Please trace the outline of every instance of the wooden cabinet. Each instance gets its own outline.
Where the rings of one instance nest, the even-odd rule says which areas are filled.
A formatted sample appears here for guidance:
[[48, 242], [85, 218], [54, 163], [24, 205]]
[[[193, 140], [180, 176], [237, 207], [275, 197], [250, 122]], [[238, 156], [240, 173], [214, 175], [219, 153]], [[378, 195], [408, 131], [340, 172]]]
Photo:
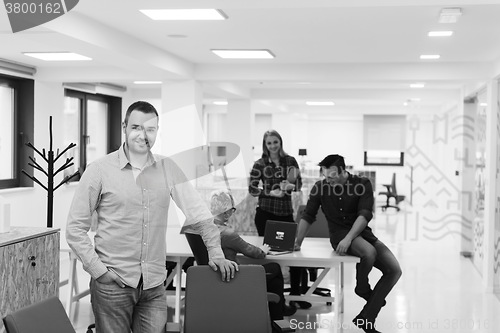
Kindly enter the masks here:
[[[52, 296], [58, 296], [59, 272], [59, 252], [60, 240], [59, 229], [19, 227], [13, 227], [9, 233], [0, 234], [0, 318], [9, 313]], [[5, 332], [2, 321], [0, 320], [0, 333]]]

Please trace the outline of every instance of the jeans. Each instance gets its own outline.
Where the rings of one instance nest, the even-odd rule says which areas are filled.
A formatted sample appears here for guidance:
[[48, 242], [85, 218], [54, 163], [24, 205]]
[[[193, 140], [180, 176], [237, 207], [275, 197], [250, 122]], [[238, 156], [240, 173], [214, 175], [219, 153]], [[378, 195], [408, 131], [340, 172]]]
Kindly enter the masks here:
[[[367, 319], [374, 322], [382, 307], [385, 303], [385, 299], [402, 274], [400, 266], [396, 258], [387, 246], [379, 240], [370, 243], [363, 238], [359, 236], [353, 240], [347, 253], [361, 258], [360, 262], [356, 266], [356, 285], [355, 292], [359, 295], [369, 295], [367, 302], [360, 314]], [[368, 280], [368, 276], [374, 266], [381, 271], [383, 275], [372, 290]]]
[[269, 263], [263, 264], [264, 269], [266, 273], [266, 283], [267, 291], [276, 294], [280, 297], [280, 301], [278, 303], [274, 303], [270, 302], [268, 303], [271, 320], [283, 320], [283, 310], [285, 303], [283, 292], [284, 286], [284, 281], [280, 265], [274, 262]]
[[101, 283], [91, 278], [90, 286], [92, 307], [95, 317], [96, 333], [124, 333], [132, 331], [135, 333], [164, 333], [167, 319], [167, 304], [166, 291], [163, 284], [148, 290], [143, 290], [142, 284], [137, 288], [128, 287], [122, 288], [115, 283], [107, 284]]

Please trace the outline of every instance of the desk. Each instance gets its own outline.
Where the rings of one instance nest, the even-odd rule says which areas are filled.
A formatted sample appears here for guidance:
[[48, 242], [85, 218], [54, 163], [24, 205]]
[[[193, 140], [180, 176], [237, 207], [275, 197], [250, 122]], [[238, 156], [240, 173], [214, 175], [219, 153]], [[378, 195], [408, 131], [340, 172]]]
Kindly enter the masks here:
[[[61, 238], [60, 251], [63, 252], [68, 253], [69, 259], [69, 270], [68, 279], [61, 280], [59, 284], [59, 288], [67, 284], [68, 284], [68, 292], [66, 300], [66, 311], [70, 319], [72, 319], [73, 311], [73, 304], [82, 298], [90, 294], [90, 289], [88, 288], [82, 291], [79, 291], [78, 276], [77, 268], [78, 260], [77, 256], [73, 252], [69, 247], [66, 240], [65, 232], [61, 233]], [[88, 234], [92, 242], [94, 241], [95, 232], [89, 231]], [[89, 282], [90, 280], [90, 274], [89, 276]]]
[[166, 245], [167, 253], [166, 260], [174, 262], [177, 264], [174, 270], [167, 276], [166, 285], [170, 284], [174, 278], [176, 282], [175, 297], [175, 302], [174, 323], [180, 323], [180, 312], [181, 304], [180, 306], [181, 296], [181, 282], [182, 266], [186, 259], [193, 256], [191, 249], [184, 234], [180, 234], [180, 228], [170, 227], [172, 228], [167, 228]]
[[[328, 239], [324, 238], [309, 238], [305, 237], [301, 250], [289, 254], [270, 256], [264, 259], [254, 259], [245, 257], [241, 255], [237, 257], [241, 264], [272, 262], [276, 262], [284, 266], [313, 267], [323, 267], [325, 268], [314, 283], [310, 286], [308, 291], [304, 295], [294, 296], [286, 295], [287, 300], [300, 300], [316, 302], [324, 302], [331, 301], [334, 305], [334, 310], [336, 321], [338, 318], [338, 314], [343, 312], [344, 296], [344, 280], [343, 276], [344, 272], [344, 263], [355, 263], [359, 262], [359, 258], [351, 256], [339, 256], [333, 251]], [[170, 227], [167, 230], [166, 241], [167, 251], [166, 260], [176, 262], [176, 267], [168, 277], [166, 281], [167, 285], [175, 278], [176, 283], [175, 298], [175, 305], [174, 322], [179, 324], [180, 320], [181, 298], [181, 281], [182, 265], [187, 258], [193, 256], [186, 238], [183, 234], [180, 234], [180, 228]], [[334, 281], [335, 287], [333, 297], [327, 297], [312, 295], [314, 290], [333, 267], [335, 270]], [[257, 246], [262, 244], [262, 237], [254, 236], [241, 236], [248, 242]], [[76, 258], [72, 258], [71, 263], [76, 265]], [[72, 295], [70, 304], [75, 301], [75, 296]], [[336, 322], [335, 329], [339, 326]]]
[[[343, 313], [344, 309], [344, 263], [358, 263], [360, 258], [352, 256], [341, 256], [336, 254], [332, 248], [328, 238], [306, 238], [302, 242], [301, 251], [279, 255], [270, 255], [263, 259], [253, 259], [239, 255], [238, 259], [241, 264], [276, 262], [283, 266], [310, 267], [323, 267], [324, 269], [304, 295], [286, 295], [286, 300], [299, 300], [311, 302], [332, 302], [334, 306], [334, 312], [336, 320], [339, 313]], [[335, 269], [334, 280], [334, 292], [332, 297], [326, 297], [312, 294], [332, 268]], [[259, 246], [263, 243], [263, 238], [258, 236], [242, 236], [243, 239], [249, 243]]]
[[[359, 262], [359, 258], [351, 256], [339, 256], [333, 251], [328, 238], [309, 238], [305, 237], [301, 250], [293, 253], [274, 256], [268, 256], [264, 259], [254, 259], [239, 255], [238, 258], [241, 264], [259, 264], [267, 262], [276, 262], [284, 266], [313, 267], [324, 267], [323, 271], [309, 288], [306, 294], [294, 296], [289, 295], [285, 296], [287, 300], [301, 300], [315, 302], [332, 302], [334, 306], [335, 319], [338, 320], [338, 314], [343, 313], [344, 301], [344, 263], [355, 263]], [[188, 257], [192, 256], [192, 252], [184, 235], [181, 235], [173, 228], [167, 230], [167, 260], [177, 262], [176, 269], [171, 273], [167, 279], [167, 284], [171, 282], [175, 276], [176, 282], [176, 296], [174, 322], [179, 322], [181, 291], [181, 276], [182, 264]], [[333, 297], [328, 297], [318, 296], [313, 294], [314, 290], [333, 267], [335, 269], [334, 282], [335, 287]], [[245, 241], [258, 246], [262, 244], [262, 237], [256, 236], [241, 236]], [[335, 323], [335, 330], [339, 327], [338, 323]]]

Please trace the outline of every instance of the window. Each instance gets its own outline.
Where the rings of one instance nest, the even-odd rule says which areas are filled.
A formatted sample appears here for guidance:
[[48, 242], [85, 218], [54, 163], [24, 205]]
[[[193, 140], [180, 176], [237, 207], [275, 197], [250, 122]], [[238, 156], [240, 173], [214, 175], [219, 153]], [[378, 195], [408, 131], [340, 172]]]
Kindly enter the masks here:
[[33, 156], [32, 150], [24, 144], [33, 140], [34, 98], [34, 81], [29, 79], [18, 78], [6, 75], [0, 75], [0, 117], [2, 120], [0, 123], [0, 189], [19, 187], [32, 186], [33, 184], [32, 180], [22, 175], [21, 171], [23, 168], [28, 172], [32, 172], [32, 168], [28, 166], [29, 160], [29, 156]]
[[116, 97], [98, 94], [91, 94], [67, 89], [65, 92], [64, 123], [64, 145], [65, 147], [71, 143], [75, 143], [76, 147], [66, 152], [66, 158], [73, 157], [74, 166], [65, 170], [65, 177], [72, 174], [78, 169], [82, 174], [88, 164], [116, 149], [120, 146], [121, 140], [121, 99]]
[[363, 115], [364, 139], [364, 165], [371, 166], [404, 166], [404, 153], [406, 146], [406, 115]]

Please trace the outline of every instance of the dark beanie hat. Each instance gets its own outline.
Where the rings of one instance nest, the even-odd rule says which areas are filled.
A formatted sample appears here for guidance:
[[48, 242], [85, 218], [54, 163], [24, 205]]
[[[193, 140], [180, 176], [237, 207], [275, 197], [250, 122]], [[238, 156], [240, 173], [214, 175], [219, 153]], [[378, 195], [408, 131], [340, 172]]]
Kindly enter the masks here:
[[342, 167], [343, 170], [345, 170], [345, 164], [344, 157], [340, 155], [336, 154], [332, 154], [325, 157], [318, 165], [322, 167], [328, 168], [332, 166], [338, 166]]

